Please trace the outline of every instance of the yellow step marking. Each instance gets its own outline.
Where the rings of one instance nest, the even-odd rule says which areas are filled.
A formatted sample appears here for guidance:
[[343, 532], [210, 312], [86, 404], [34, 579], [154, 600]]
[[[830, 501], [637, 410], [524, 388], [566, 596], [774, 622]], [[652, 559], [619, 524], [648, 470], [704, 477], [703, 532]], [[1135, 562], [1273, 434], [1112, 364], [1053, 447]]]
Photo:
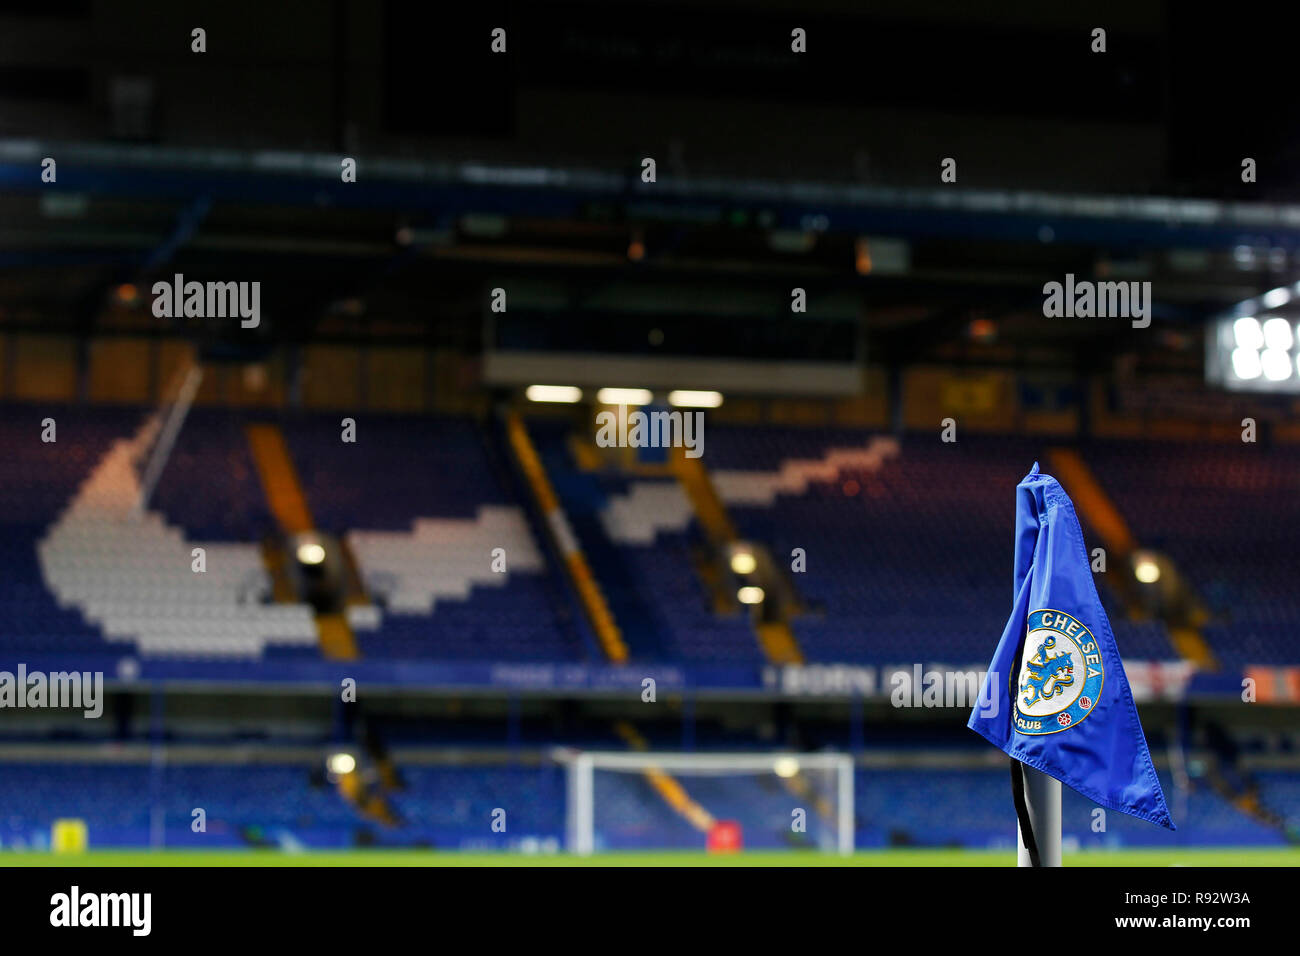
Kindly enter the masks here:
[[625, 663], [628, 658], [628, 650], [615, 619], [592, 571], [574, 536], [522, 419], [517, 412], [511, 412], [507, 420], [507, 433], [510, 446], [551, 532], [599, 642], [608, 659], [614, 663]]
[[1109, 553], [1126, 559], [1136, 549], [1136, 542], [1124, 519], [1080, 455], [1072, 449], [1054, 448], [1048, 452], [1052, 473], [1068, 491], [1074, 502], [1085, 515], [1089, 525], [1098, 533]]
[[262, 543], [261, 550], [264, 564], [271, 578], [273, 600], [277, 603], [296, 603], [296, 596], [288, 572], [285, 550], [277, 541], [267, 540]]
[[[1073, 449], [1053, 448], [1048, 453], [1052, 473], [1063, 485], [1088, 523], [1098, 534], [1110, 555], [1127, 560], [1137, 548], [1137, 542], [1123, 517], [1081, 456]], [[1218, 662], [1198, 627], [1209, 617], [1197, 603], [1185, 620], [1175, 623], [1165, 622], [1172, 646], [1182, 657], [1207, 670], [1217, 670]], [[1120, 587], [1124, 591], [1131, 600], [1131, 590]]]
[[671, 456], [672, 468], [692, 505], [697, 518], [711, 540], [718, 546], [734, 542], [737, 538], [736, 530], [700, 459], [687, 457], [683, 448], [673, 448]]
[[769, 661], [775, 664], [801, 664], [804, 660], [796, 638], [788, 624], [784, 621], [762, 622], [756, 626], [759, 641]]
[[332, 660], [357, 660], [360, 656], [354, 634], [345, 616], [340, 613], [318, 613], [315, 619], [321, 651], [326, 658]]
[[[691, 504], [696, 517], [716, 550], [725, 554], [728, 546], [739, 540], [736, 529], [701, 459], [687, 457], [683, 448], [673, 448], [670, 457], [671, 466]], [[804, 657], [787, 620], [755, 623], [755, 636], [768, 662], [774, 664], [790, 664], [803, 663]], [[715, 573], [701, 573], [704, 583], [711, 588], [714, 606], [731, 606], [731, 596], [720, 592], [725, 580]]]
[[256, 467], [271, 511], [282, 529], [291, 534], [314, 530], [314, 524], [281, 431], [277, 426], [265, 424], [249, 424], [246, 431]]
[[[281, 430], [277, 426], [269, 424], [249, 424], [245, 430], [261, 482], [270, 510], [285, 534], [303, 533], [314, 530], [314, 523]], [[331, 660], [355, 660], [361, 656], [354, 635], [345, 615], [340, 614], [316, 613], [315, 620], [322, 655]], [[263, 547], [264, 558], [275, 585], [277, 602], [287, 593], [288, 582], [286, 566], [287, 557], [279, 547]]]
[[[715, 818], [706, 810], [692, 799], [679, 781], [664, 771], [656, 768], [647, 768], [641, 772], [652, 787], [669, 806], [701, 832], [707, 833], [715, 822]], [[620, 720], [615, 725], [616, 731], [633, 750], [644, 751], [649, 748], [647, 742], [629, 722]]]

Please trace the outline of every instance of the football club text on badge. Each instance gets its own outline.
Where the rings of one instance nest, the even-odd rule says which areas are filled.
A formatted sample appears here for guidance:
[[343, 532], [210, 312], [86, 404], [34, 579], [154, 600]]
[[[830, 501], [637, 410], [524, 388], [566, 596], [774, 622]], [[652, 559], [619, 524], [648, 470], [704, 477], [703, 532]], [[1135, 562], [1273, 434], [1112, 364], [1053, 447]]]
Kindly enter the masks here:
[[1019, 674], [1011, 688], [1015, 704], [1015, 725], [1018, 732], [1029, 735], [1046, 735], [1070, 729], [1087, 717], [1100, 698], [1104, 681], [1103, 666], [1099, 647], [1090, 630], [1072, 615], [1052, 609], [1041, 609], [1030, 612], [1027, 619], [1027, 630]]

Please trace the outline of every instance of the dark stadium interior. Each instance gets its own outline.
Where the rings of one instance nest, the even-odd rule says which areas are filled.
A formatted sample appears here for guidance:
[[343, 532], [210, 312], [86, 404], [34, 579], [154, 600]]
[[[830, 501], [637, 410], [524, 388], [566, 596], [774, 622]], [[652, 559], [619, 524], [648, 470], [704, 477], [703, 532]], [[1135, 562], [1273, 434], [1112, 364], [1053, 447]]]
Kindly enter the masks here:
[[[968, 731], [964, 706], [899, 706], [897, 674], [983, 670], [1008, 618], [1017, 484], [1038, 461], [1075, 499], [1104, 604], [1178, 830], [1169, 834], [1116, 813], [1099, 833], [1090, 800], [1066, 789], [1062, 820], [1068, 849], [1279, 847], [1300, 842], [1300, 608], [1300, 135], [1288, 33], [1155, 0], [1076, 5], [750, 0], [424, 4], [357, 0], [194, 3], [0, 0], [0, 672], [103, 672], [104, 712], [5, 705], [0, 717], [0, 851], [72, 848], [422, 848], [550, 854], [574, 849], [577, 754], [719, 755], [717, 771], [594, 773], [596, 850], [705, 849], [719, 820], [738, 823], [747, 850], [841, 848], [835, 770], [745, 771], [747, 754], [849, 755], [854, 846], [1015, 851], [1005, 758]], [[603, 446], [594, 415], [621, 406], [703, 415], [701, 450]], [[1131, 316], [1049, 315], [1046, 283], [1132, 286]], [[224, 291], [257, 283], [256, 315], [225, 308]], [[815, 807], [807, 831], [789, 832], [792, 799]]]

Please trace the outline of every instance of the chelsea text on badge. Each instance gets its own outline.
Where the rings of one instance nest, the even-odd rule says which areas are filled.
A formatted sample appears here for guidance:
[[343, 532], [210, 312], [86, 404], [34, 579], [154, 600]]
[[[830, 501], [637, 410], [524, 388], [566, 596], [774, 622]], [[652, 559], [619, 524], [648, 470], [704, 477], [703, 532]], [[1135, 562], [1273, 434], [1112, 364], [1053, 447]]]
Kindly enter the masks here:
[[1027, 632], [1019, 675], [1013, 687], [1016, 729], [1022, 734], [1037, 735], [1057, 733], [1074, 727], [1089, 715], [1100, 699], [1104, 678], [1100, 648], [1089, 629], [1070, 614], [1050, 609], [1040, 609], [1029, 613], [1027, 620]]

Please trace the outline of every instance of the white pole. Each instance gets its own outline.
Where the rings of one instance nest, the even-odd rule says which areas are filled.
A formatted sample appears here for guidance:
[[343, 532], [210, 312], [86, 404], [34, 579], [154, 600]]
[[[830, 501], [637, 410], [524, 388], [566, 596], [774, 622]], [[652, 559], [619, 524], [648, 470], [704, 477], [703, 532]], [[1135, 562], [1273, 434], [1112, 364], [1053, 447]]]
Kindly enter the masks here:
[[842, 856], [851, 856], [854, 851], [855, 842], [854, 803], [854, 771], [852, 758], [846, 755], [839, 764], [838, 783], [838, 850]]
[[572, 825], [570, 841], [570, 851], [577, 855], [586, 856], [592, 854], [594, 847], [594, 765], [590, 754], [580, 754], [574, 759], [570, 769], [570, 802]]
[[[1022, 763], [1025, 798], [1030, 821], [1036, 841], [1041, 865], [1045, 867], [1061, 867], [1061, 782]], [[1032, 865], [1017, 825], [1018, 867], [1028, 867]]]

